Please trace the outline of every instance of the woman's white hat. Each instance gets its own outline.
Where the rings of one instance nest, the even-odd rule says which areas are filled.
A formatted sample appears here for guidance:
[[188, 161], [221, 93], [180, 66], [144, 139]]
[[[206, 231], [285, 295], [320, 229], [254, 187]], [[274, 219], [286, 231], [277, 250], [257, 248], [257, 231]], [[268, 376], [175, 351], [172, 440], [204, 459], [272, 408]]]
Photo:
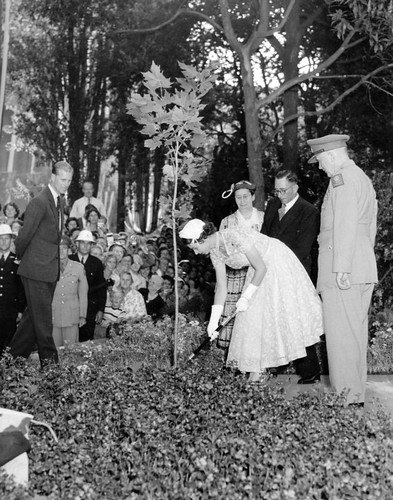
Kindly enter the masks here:
[[203, 231], [204, 225], [205, 227], [205, 222], [199, 219], [193, 219], [188, 222], [187, 223], [179, 233], [180, 238], [193, 240], [191, 241], [194, 242], [199, 239]]

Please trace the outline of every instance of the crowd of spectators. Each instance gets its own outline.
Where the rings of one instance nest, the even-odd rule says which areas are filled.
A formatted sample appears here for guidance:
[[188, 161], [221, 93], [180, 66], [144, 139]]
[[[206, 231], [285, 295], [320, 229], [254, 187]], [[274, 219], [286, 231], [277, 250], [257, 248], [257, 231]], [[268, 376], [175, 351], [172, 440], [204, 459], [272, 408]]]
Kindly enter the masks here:
[[[126, 231], [114, 233], [109, 229], [115, 226], [91, 203], [95, 201], [88, 182], [83, 185], [84, 196], [76, 201], [77, 209], [72, 208], [67, 217], [64, 226], [64, 237], [69, 239], [61, 242], [70, 259], [84, 265], [88, 284], [88, 301], [87, 322], [81, 317], [78, 340], [82, 341], [110, 336], [112, 331], [119, 331], [119, 326], [125, 323], [131, 324], [149, 315], [155, 322], [165, 315], [174, 316], [176, 304], [175, 286], [177, 287], [180, 313], [205, 321], [209, 316], [214, 294], [214, 275], [208, 259], [204, 256], [196, 256], [177, 239], [178, 251], [177, 256], [178, 270], [177, 283], [175, 283], [175, 265], [172, 228], [165, 226], [150, 235], [142, 235]], [[9, 224], [15, 237], [23, 223], [23, 216], [15, 203], [7, 203], [3, 208], [3, 216], [0, 223]], [[105, 289], [106, 303], [92, 313], [91, 308], [92, 286]], [[93, 334], [84, 332], [92, 319], [95, 324]], [[64, 286], [61, 278], [64, 271], [62, 267], [57, 287]], [[10, 251], [14, 251], [14, 238], [12, 238]], [[62, 290], [58, 290], [56, 295], [62, 297]], [[56, 345], [61, 345], [57, 334]], [[91, 268], [97, 274], [93, 279]], [[64, 343], [72, 343], [68, 340]]]

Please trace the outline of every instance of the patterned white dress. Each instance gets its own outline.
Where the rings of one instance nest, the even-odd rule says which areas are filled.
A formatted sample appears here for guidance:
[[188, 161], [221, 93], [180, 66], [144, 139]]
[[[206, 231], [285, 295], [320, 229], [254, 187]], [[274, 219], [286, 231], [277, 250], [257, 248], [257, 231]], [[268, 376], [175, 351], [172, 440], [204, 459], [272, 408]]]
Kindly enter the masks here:
[[[223, 320], [231, 315], [235, 310], [236, 304], [241, 295], [247, 274], [248, 268], [248, 264], [245, 268], [235, 269], [227, 266], [226, 270], [227, 280], [227, 294], [222, 317]], [[251, 217], [247, 219], [243, 217], [239, 210], [223, 219], [220, 225], [220, 230], [229, 229], [253, 230], [260, 232], [263, 222], [264, 216], [264, 212], [253, 208]], [[234, 322], [233, 318], [220, 332], [217, 342], [218, 347], [225, 349], [229, 347]]]
[[281, 366], [306, 355], [305, 347], [317, 343], [323, 331], [321, 302], [309, 277], [303, 266], [293, 252], [281, 241], [253, 231], [227, 229], [219, 232], [218, 246], [210, 252], [213, 265], [221, 262], [235, 269], [249, 265], [245, 288], [251, 280], [255, 270], [250, 266], [245, 253], [249, 247], [254, 246], [263, 260], [267, 269], [264, 279], [254, 294], [246, 311], [238, 313], [235, 321], [228, 353], [227, 366], [235, 367], [244, 372], [259, 372], [269, 367]]

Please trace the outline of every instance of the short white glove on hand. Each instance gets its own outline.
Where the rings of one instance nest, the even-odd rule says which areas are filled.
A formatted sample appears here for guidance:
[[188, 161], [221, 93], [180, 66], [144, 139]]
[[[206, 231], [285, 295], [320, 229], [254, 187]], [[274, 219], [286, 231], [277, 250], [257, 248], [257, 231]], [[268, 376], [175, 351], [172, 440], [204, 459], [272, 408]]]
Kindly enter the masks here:
[[247, 310], [249, 306], [250, 299], [251, 299], [258, 287], [250, 283], [239, 299], [236, 304], [236, 312], [243, 312]]
[[213, 305], [212, 307], [211, 314], [209, 322], [207, 329], [207, 332], [210, 339], [213, 340], [218, 336], [219, 332], [216, 332], [216, 331], [218, 327], [220, 318], [222, 314], [224, 307], [223, 305]]
[[247, 310], [249, 305], [249, 300], [243, 297], [240, 297], [236, 304], [236, 312], [243, 312]]

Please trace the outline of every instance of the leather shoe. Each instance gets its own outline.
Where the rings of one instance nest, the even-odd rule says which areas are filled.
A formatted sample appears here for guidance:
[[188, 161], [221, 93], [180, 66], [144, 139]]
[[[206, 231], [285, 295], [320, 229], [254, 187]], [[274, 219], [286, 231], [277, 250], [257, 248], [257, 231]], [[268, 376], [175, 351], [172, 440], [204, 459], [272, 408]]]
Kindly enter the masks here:
[[314, 384], [320, 381], [320, 374], [318, 374], [308, 378], [304, 377], [300, 378], [297, 383], [300, 384]]

